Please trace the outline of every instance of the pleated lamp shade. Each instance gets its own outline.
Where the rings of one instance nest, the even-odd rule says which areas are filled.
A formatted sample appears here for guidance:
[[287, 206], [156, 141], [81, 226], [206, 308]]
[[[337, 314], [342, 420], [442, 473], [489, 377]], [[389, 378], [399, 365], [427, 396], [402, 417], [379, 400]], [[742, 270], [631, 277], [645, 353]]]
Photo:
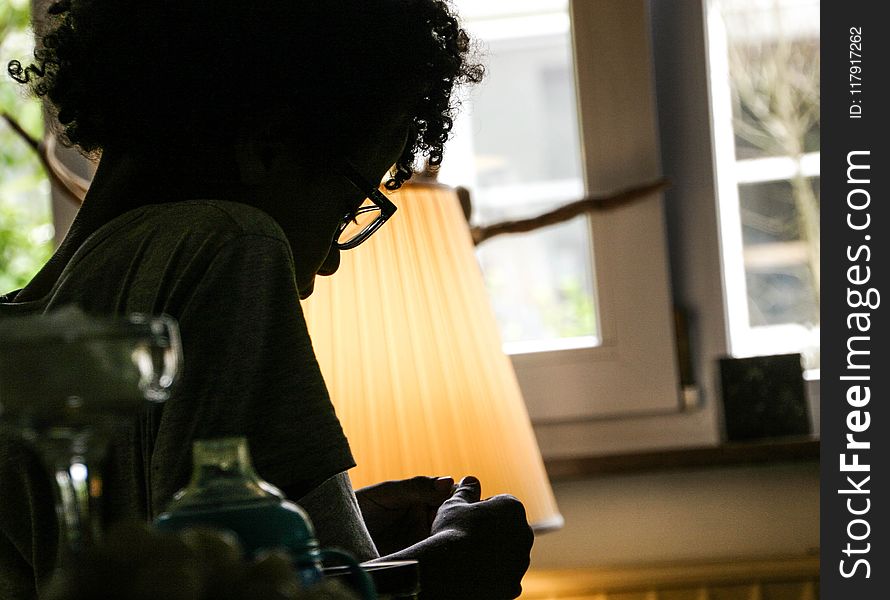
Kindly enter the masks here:
[[335, 277], [318, 277], [314, 293], [303, 305], [316, 353], [332, 399], [359, 465], [350, 472], [355, 488], [382, 481], [423, 475], [460, 477], [474, 474], [482, 483], [484, 497], [507, 492], [524, 502], [529, 522], [537, 532], [558, 528], [562, 523], [511, 363], [502, 349], [500, 336], [475, 256], [469, 230], [453, 188], [435, 184], [408, 184], [391, 196], [399, 211], [360, 248], [343, 252], [341, 266]]

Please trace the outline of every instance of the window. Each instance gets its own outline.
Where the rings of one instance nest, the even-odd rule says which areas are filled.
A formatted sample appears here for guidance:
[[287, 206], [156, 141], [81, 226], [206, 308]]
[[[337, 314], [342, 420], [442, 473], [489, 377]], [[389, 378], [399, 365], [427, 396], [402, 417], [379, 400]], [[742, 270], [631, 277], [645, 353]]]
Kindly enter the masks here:
[[707, 24], [715, 157], [731, 354], [739, 356], [801, 352], [809, 369], [819, 368], [819, 125], [819, 0], [708, 0]]
[[[483, 41], [487, 74], [484, 84], [469, 98], [458, 121], [456, 138], [450, 142], [440, 180], [472, 189], [475, 224], [482, 225], [536, 215], [583, 196], [584, 191], [568, 5], [567, 1], [542, 0], [520, 3], [464, 1], [459, 8], [475, 38]], [[508, 353], [597, 345], [592, 255], [588, 220], [584, 217], [524, 236], [503, 236], [480, 244], [478, 255]]]
[[[471, 188], [477, 224], [533, 215], [592, 193], [605, 193], [649, 182], [660, 176], [648, 24], [645, 2], [608, 1], [528, 0], [513, 2], [467, 0], [455, 3], [473, 36], [484, 41], [488, 79], [466, 98], [454, 140], [448, 146], [440, 179]], [[651, 445], [639, 436], [600, 435], [601, 429], [620, 419], [679, 413], [681, 409], [661, 198], [657, 196], [615, 211], [580, 218], [556, 227], [486, 241], [478, 247], [478, 255], [501, 327], [506, 349], [510, 353], [545, 457], [608, 452]], [[687, 443], [682, 437], [669, 444]]]
[[[36, 154], [16, 133], [7, 121], [0, 119], [0, 295], [18, 289], [30, 280], [48, 258], [52, 250], [53, 229], [49, 203], [49, 185]], [[33, 51], [33, 38], [28, 28], [30, 2], [26, 0], [14, 0], [0, 10], [0, 63], [5, 66], [9, 60], [27, 58]], [[40, 138], [43, 126], [40, 101], [24, 97], [22, 87], [5, 75], [5, 69], [0, 81], [0, 112], [10, 117], [31, 136]]]
[[[819, 4], [806, 0], [761, 0], [745, 2], [648, 0], [651, 14], [663, 172], [674, 182], [666, 195], [674, 301], [689, 313], [692, 365], [702, 400], [702, 416], [711, 415], [712, 431], [720, 436], [720, 399], [716, 360], [728, 355], [772, 354], [801, 351], [805, 357], [818, 359], [818, 322], [812, 323], [813, 308], [810, 263], [790, 190], [795, 176], [811, 186], [815, 194], [818, 183], [818, 121], [809, 124], [802, 153], [790, 153], [772, 147], [768, 151], [745, 139], [759, 131], [737, 95], [734, 100], [733, 81], [730, 75], [730, 52], [746, 52], [750, 58], [779, 47], [776, 37], [780, 32], [800, 49], [818, 47], [818, 28], [813, 30], [813, 12]], [[819, 431], [818, 369], [806, 373], [813, 430]], [[747, 33], [729, 33], [729, 25], [745, 21], [757, 27]], [[795, 72], [808, 78], [808, 87], [819, 73], [817, 64]], [[700, 435], [678, 424], [693, 439]], [[752, 70], [767, 63], [755, 61]]]

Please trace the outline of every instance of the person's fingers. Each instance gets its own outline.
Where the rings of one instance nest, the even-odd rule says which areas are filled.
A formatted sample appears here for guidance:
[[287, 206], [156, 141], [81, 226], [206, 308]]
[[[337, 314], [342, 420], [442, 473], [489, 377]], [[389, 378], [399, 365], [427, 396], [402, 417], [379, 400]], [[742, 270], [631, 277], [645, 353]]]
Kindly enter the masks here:
[[450, 496], [454, 489], [454, 480], [450, 477], [441, 477], [437, 478], [424, 476], [418, 476], [410, 479], [400, 481], [392, 482], [394, 491], [398, 492], [402, 497], [418, 502], [431, 504], [436, 503], [440, 503]]
[[454, 480], [452, 477], [438, 477], [433, 482], [433, 486], [437, 493], [444, 494], [450, 496], [454, 492], [456, 488]]
[[527, 522], [525, 506], [515, 496], [508, 494], [499, 494], [482, 501], [488, 504], [498, 506], [498, 510], [502, 512], [512, 520], [519, 522]]
[[376, 504], [386, 507], [395, 508], [420, 504], [437, 507], [451, 495], [454, 489], [454, 480], [450, 477], [436, 477], [418, 476], [406, 480], [388, 481], [366, 488], [365, 492]]
[[473, 503], [481, 501], [481, 484], [478, 479], [472, 476], [468, 476], [463, 478], [452, 496], [453, 499], [459, 500], [468, 503]]
[[526, 510], [523, 504], [514, 496], [507, 494], [501, 494], [483, 501], [483, 502], [497, 507], [498, 512], [503, 515], [506, 521], [516, 525], [514, 530], [517, 542], [521, 547], [526, 547], [530, 550], [534, 540], [534, 535], [533, 531], [528, 523]]

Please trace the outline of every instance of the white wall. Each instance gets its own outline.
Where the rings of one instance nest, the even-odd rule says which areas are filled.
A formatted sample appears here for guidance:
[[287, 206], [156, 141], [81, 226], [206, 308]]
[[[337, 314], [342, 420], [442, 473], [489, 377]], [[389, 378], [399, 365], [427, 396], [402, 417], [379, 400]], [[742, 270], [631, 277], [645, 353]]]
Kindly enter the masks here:
[[560, 531], [538, 536], [532, 554], [532, 568], [564, 568], [588, 566], [605, 566], [796, 555], [817, 551], [819, 544], [819, 469], [816, 461], [758, 466], [729, 467], [601, 477], [586, 480], [554, 482], [554, 492], [567, 525]]

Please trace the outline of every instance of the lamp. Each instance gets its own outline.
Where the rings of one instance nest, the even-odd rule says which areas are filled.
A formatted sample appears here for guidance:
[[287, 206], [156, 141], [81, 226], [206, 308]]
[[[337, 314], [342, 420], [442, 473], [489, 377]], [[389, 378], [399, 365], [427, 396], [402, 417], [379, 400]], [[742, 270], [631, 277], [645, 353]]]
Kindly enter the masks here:
[[413, 182], [391, 196], [399, 208], [395, 216], [356, 251], [345, 253], [337, 277], [317, 279], [314, 293], [303, 305], [318, 362], [359, 465], [350, 473], [355, 487], [418, 475], [475, 475], [481, 480], [485, 496], [509, 492], [524, 502], [529, 522], [537, 532], [559, 528], [563, 524], [543, 464], [511, 362], [503, 352], [500, 337], [475, 256], [471, 234], [453, 189], [439, 184]]

